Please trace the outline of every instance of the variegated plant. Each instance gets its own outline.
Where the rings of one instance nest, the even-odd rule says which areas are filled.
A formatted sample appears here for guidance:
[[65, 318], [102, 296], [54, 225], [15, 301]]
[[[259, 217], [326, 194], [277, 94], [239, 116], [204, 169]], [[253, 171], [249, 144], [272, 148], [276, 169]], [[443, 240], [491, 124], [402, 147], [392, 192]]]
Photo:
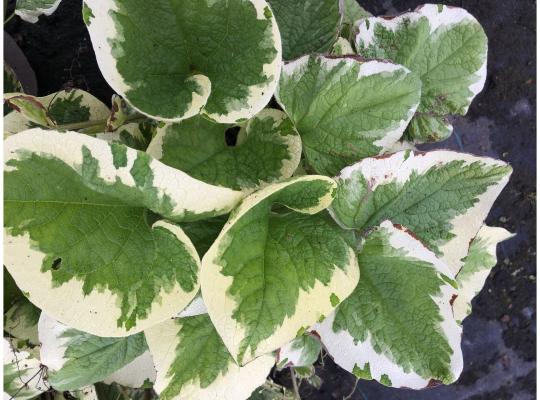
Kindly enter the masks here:
[[[443, 150], [420, 152], [414, 144], [445, 139], [451, 132], [450, 117], [464, 114], [483, 86], [486, 75], [487, 40], [479, 23], [463, 9], [430, 4], [396, 17], [373, 17], [352, 0], [185, 0], [83, 0], [82, 11], [103, 76], [116, 92], [110, 108], [88, 93], [74, 88], [38, 98], [22, 93], [6, 93], [4, 160], [4, 240], [7, 298], [5, 314], [5, 391], [11, 398], [30, 399], [45, 391], [78, 393], [82, 398], [138, 398], [152, 387], [162, 399], [284, 399], [297, 397], [267, 380], [271, 368], [288, 369], [314, 383], [312, 366], [324, 352], [359, 379], [374, 379], [387, 386], [419, 389], [438, 383], [451, 384], [462, 371], [461, 322], [471, 311], [471, 303], [496, 261], [496, 244], [512, 236], [503, 229], [484, 225], [488, 212], [508, 181], [512, 169], [500, 160]], [[43, 13], [49, 12], [35, 2], [21, 0]]]

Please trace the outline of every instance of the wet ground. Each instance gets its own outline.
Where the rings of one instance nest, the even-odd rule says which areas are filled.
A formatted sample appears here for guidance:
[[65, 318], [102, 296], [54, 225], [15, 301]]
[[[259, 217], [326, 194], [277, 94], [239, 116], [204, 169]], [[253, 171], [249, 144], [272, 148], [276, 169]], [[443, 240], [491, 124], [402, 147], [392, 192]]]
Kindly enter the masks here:
[[[355, 400], [465, 400], [527, 400], [536, 398], [536, 183], [536, 2], [532, 0], [455, 0], [442, 3], [466, 8], [481, 22], [490, 40], [488, 77], [485, 89], [475, 100], [467, 116], [454, 119], [455, 133], [449, 140], [436, 146], [504, 159], [514, 167], [514, 173], [509, 184], [498, 200], [487, 221], [489, 225], [503, 226], [517, 235], [499, 246], [499, 263], [490, 276], [484, 289], [474, 302], [473, 313], [464, 323], [463, 348], [465, 360], [465, 369], [458, 383], [418, 392], [386, 388], [375, 382], [361, 381], [349, 398]], [[69, 86], [85, 89], [109, 104], [112, 92], [100, 74], [86, 30], [81, 20], [79, 0], [64, 0], [56, 13], [34, 25], [25, 23], [14, 17], [5, 27], [25, 53], [37, 76], [39, 95], [45, 95]], [[317, 400], [341, 399], [351, 393], [356, 379], [326, 359], [324, 367], [317, 370], [324, 383], [318, 391], [306, 384], [301, 385], [302, 399]], [[422, 2], [411, 0], [364, 0], [360, 3], [369, 11], [377, 15], [394, 14], [414, 8]]]

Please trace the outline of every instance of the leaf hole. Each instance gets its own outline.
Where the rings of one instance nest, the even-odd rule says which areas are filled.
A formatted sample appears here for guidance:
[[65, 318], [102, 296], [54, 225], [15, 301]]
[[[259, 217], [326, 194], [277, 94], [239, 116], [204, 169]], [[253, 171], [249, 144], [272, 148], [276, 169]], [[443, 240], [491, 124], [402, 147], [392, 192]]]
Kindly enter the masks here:
[[62, 260], [61, 258], [58, 258], [54, 260], [51, 267], [54, 270], [58, 270], [60, 268]]
[[226, 144], [229, 146], [235, 146], [237, 142], [238, 134], [240, 130], [240, 126], [235, 126], [230, 128], [225, 131], [225, 136]]

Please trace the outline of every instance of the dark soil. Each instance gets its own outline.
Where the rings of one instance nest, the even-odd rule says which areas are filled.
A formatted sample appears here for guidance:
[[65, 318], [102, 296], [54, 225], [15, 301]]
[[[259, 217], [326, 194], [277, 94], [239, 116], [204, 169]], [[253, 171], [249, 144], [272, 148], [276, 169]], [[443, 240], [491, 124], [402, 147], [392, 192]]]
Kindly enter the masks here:
[[[498, 200], [487, 221], [489, 225], [503, 226], [517, 235], [499, 246], [499, 263], [490, 276], [484, 289], [474, 302], [473, 313], [464, 323], [463, 347], [466, 368], [457, 384], [420, 391], [386, 388], [375, 382], [361, 381], [350, 398], [355, 400], [366, 399], [392, 400], [403, 399], [425, 400], [448, 399], [526, 400], [535, 398], [536, 384], [536, 111], [536, 0], [453, 0], [442, 3], [463, 7], [478, 18], [490, 38], [488, 76], [485, 89], [475, 100], [467, 116], [454, 119], [455, 133], [449, 140], [434, 147], [449, 148], [502, 159], [510, 163], [515, 169], [511, 181]], [[68, 86], [78, 87], [89, 91], [108, 104], [113, 92], [103, 79], [97, 66], [89, 38], [80, 15], [81, 1], [64, 0], [56, 13], [32, 25], [15, 18], [5, 26], [26, 55], [37, 76], [40, 95], [45, 95]], [[303, 399], [323, 400], [340, 399], [352, 392], [355, 382], [353, 377], [326, 358], [325, 365], [316, 370], [324, 382], [319, 391], [306, 384], [300, 385]], [[360, 2], [373, 14], [394, 14], [411, 9], [422, 3], [416, 0], [364, 0]]]

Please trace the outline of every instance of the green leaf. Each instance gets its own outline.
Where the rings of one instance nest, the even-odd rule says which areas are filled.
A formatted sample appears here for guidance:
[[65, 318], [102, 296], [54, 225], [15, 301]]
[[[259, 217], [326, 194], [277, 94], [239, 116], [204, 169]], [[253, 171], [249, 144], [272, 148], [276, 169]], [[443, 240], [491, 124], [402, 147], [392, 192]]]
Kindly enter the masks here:
[[272, 96], [279, 77], [281, 62], [281, 41], [277, 24], [265, 0], [194, 0], [187, 2], [172, 2], [168, 0], [155, 0], [151, 2], [139, 0], [85, 0], [86, 15], [90, 12], [94, 15], [87, 25], [101, 72], [111, 87], [139, 111], [155, 119], [172, 122], [188, 118], [201, 112], [211, 119], [223, 123], [231, 123], [251, 117], [264, 108]]
[[[21, 83], [18, 79], [13, 69], [4, 61], [4, 93], [8, 93], [23, 92], [23, 88]], [[12, 110], [8, 105], [4, 103], [4, 116], [11, 112]]]
[[268, 0], [277, 20], [283, 43], [283, 56], [284, 60], [291, 60], [310, 53], [324, 53], [328, 52], [338, 36], [340, 28], [341, 18], [338, 0]]
[[[310, 326], [333, 310], [331, 294], [343, 299], [352, 291], [358, 280], [358, 268], [355, 255], [350, 245], [354, 238], [352, 233], [341, 230], [331, 219], [327, 213], [319, 213], [331, 203], [336, 186], [332, 179], [320, 176], [305, 176], [269, 186], [246, 198], [232, 214], [216, 241], [204, 256], [201, 271], [201, 286], [204, 302], [215, 326], [233, 357], [241, 364], [281, 347], [294, 338], [299, 330]], [[280, 204], [279, 212], [272, 212], [272, 204]]]
[[252, 391], [264, 382], [274, 363], [274, 357], [270, 355], [265, 355], [242, 367], [238, 366], [230, 355], [207, 314], [202, 315], [166, 321], [145, 331], [146, 336], [157, 370], [156, 390], [161, 400], [178, 399], [202, 399], [243, 400], [249, 397]]
[[210, 184], [226, 187], [236, 190], [252, 191], [260, 186], [285, 178], [291, 177], [300, 162], [301, 150], [301, 141], [291, 122], [283, 112], [273, 109], [265, 109], [247, 122], [242, 138], [242, 142], [232, 146], [227, 146], [225, 134], [233, 125], [216, 124], [198, 116], [178, 123], [168, 124], [158, 130], [157, 134], [148, 149], [148, 153], [165, 164], [183, 171], [195, 178]]
[[41, 311], [41, 310], [34, 306], [26, 297], [22, 296], [15, 301], [7, 310], [4, 316], [4, 331], [8, 333], [11, 336], [20, 340], [26, 341], [31, 345], [38, 345], [39, 343], [37, 325]]
[[34, 23], [38, 22], [38, 19], [40, 15], [48, 16], [55, 12], [59, 5], [62, 0], [16, 0], [16, 5], [15, 14], [19, 16], [23, 20], [27, 22]]
[[453, 304], [454, 316], [457, 321], [462, 322], [471, 312], [471, 301], [481, 290], [491, 270], [497, 264], [497, 257], [496, 250], [499, 243], [515, 236], [503, 228], [493, 227], [483, 225], [482, 227], [470, 245], [468, 254], [464, 260], [464, 265], [457, 275], [456, 280], [458, 287], [458, 295]]
[[350, 43], [346, 38], [340, 37], [333, 46], [331, 54], [337, 56], [347, 56], [354, 55], [355, 53]]
[[[49, 116], [47, 108], [38, 98], [29, 95], [16, 93], [11, 93], [9, 94], [4, 94], [4, 104], [22, 115], [25, 121], [34, 126], [54, 126], [55, 122]], [[25, 128], [22, 126], [21, 130]]]
[[[5, 264], [20, 288], [29, 294], [29, 300], [59, 321], [75, 328], [100, 336], [128, 336], [170, 317], [183, 309], [196, 294], [199, 288], [198, 276], [199, 258], [190, 240], [177, 225], [163, 220], [151, 220], [147, 208], [164, 217], [174, 220], [194, 220], [227, 213], [241, 200], [241, 193], [205, 184], [159, 162], [142, 152], [73, 132], [64, 133], [35, 129], [9, 137], [5, 142], [4, 209], [6, 234], [5, 241]], [[64, 301], [70, 299], [69, 307]]]
[[36, 397], [48, 390], [48, 385], [44, 379], [45, 375], [45, 370], [40, 364], [39, 360], [30, 355], [28, 349], [18, 350], [11, 345], [10, 341], [4, 338], [3, 351], [3, 370], [4, 392], [4, 398], [18, 400], [28, 400]]
[[109, 108], [98, 99], [89, 93], [79, 89], [73, 89], [69, 90], [64, 90], [42, 97], [36, 97], [24, 94], [16, 93], [12, 93], [8, 95], [8, 103], [16, 99], [22, 100], [27, 105], [34, 105], [34, 109], [40, 113], [38, 117], [27, 114], [24, 108], [14, 109], [18, 112], [11, 112], [4, 120], [4, 135], [9, 136], [22, 131], [36, 126], [35, 124], [53, 128], [57, 125], [61, 125], [82, 122], [103, 120], [109, 116], [110, 112]]
[[294, 393], [286, 388], [275, 383], [270, 379], [268, 379], [265, 384], [256, 389], [249, 398], [249, 400], [298, 400]]
[[448, 267], [420, 242], [402, 228], [386, 221], [369, 233], [358, 256], [361, 280], [351, 296], [338, 306], [336, 311], [320, 325], [315, 327], [329, 353], [338, 365], [364, 379], [375, 379], [388, 386], [418, 389], [427, 387], [433, 379], [448, 384], [454, 382], [459, 376], [463, 367], [461, 348], [461, 327], [454, 321], [450, 302], [457, 291], [452, 285], [454, 276]]
[[217, 238], [228, 218], [228, 216], [220, 216], [211, 219], [182, 223], [181, 226], [184, 231], [190, 239], [197, 250], [198, 254], [202, 258]]
[[278, 367], [282, 369], [288, 367], [311, 367], [317, 360], [321, 352], [321, 344], [319, 339], [309, 333], [305, 333], [291, 341], [285, 346], [279, 349], [276, 363]]
[[360, 22], [356, 43], [357, 50], [361, 56], [388, 59], [405, 66], [422, 79], [422, 98], [415, 117], [405, 134], [405, 139], [417, 142], [438, 141], [446, 139], [451, 133], [452, 128], [448, 121], [448, 117], [454, 114], [465, 115], [473, 99], [483, 88], [486, 77], [487, 53], [487, 38], [479, 22], [466, 11], [460, 8], [434, 4], [426, 4], [409, 13], [402, 14], [393, 18], [369, 18]]
[[355, 28], [354, 25], [362, 19], [367, 18], [373, 16], [359, 5], [357, 0], [343, 0], [342, 12], [343, 18], [342, 26], [341, 35], [351, 41], [355, 32]]
[[375, 226], [388, 218], [394, 223], [403, 225], [412, 231], [450, 266], [454, 274], [458, 272], [462, 265], [462, 258], [466, 256], [470, 240], [476, 235], [498, 195], [507, 183], [512, 170], [506, 163], [493, 159], [448, 151], [436, 151], [425, 153], [404, 151], [378, 158], [369, 158], [343, 170], [338, 180], [338, 189], [335, 201], [332, 205], [332, 213], [344, 227], [365, 230]]
[[346, 166], [363, 158], [381, 154], [398, 141], [417, 107], [420, 96], [420, 81], [404, 68], [387, 62], [375, 61], [363, 62], [353, 57], [341, 57], [306, 56], [284, 66], [276, 96], [278, 101], [295, 125], [302, 139], [304, 154], [309, 165], [319, 174], [333, 175]]
[[98, 337], [69, 327], [56, 321], [44, 313], [40, 316], [39, 327], [39, 337], [41, 344], [41, 363], [48, 367], [48, 379], [51, 386], [58, 391], [74, 390], [101, 381], [109, 383], [114, 381], [126, 386], [141, 387], [146, 380], [155, 380], [155, 372], [143, 332], [131, 336], [119, 338]]

